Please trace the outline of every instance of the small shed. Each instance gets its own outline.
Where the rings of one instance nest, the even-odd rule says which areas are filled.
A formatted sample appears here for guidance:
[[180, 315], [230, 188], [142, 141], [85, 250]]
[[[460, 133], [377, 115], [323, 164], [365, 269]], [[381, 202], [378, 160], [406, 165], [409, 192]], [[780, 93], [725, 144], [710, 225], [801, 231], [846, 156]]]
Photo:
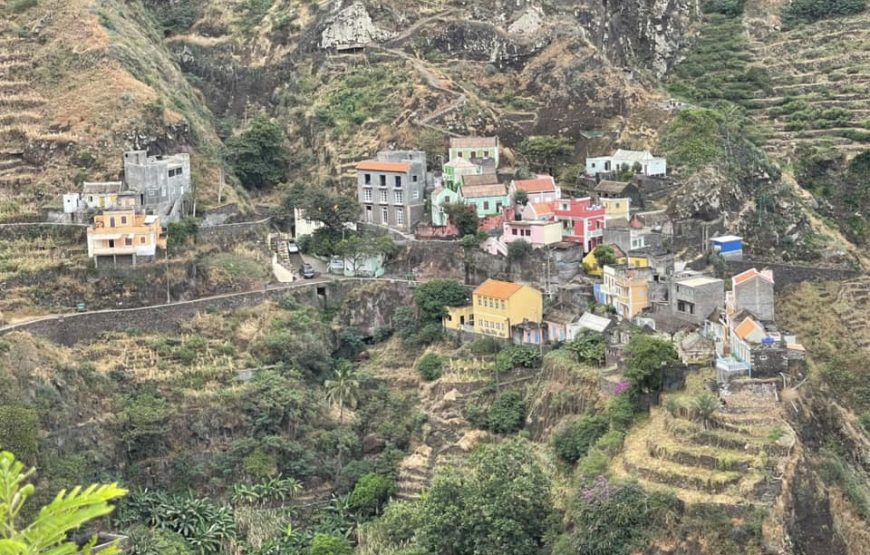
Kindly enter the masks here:
[[738, 236], [730, 235], [715, 237], [710, 239], [710, 249], [724, 258], [731, 260], [742, 260], [743, 249], [742, 238]]

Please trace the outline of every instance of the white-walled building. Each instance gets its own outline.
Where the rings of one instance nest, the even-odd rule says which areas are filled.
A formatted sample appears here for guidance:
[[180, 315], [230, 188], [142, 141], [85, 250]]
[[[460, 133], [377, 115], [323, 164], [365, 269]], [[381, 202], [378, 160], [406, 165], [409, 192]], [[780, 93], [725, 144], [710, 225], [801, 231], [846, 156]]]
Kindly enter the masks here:
[[609, 156], [586, 158], [586, 174], [591, 176], [616, 172], [623, 168], [648, 176], [667, 176], [667, 164], [665, 158], [657, 157], [648, 151], [635, 151], [619, 149]]

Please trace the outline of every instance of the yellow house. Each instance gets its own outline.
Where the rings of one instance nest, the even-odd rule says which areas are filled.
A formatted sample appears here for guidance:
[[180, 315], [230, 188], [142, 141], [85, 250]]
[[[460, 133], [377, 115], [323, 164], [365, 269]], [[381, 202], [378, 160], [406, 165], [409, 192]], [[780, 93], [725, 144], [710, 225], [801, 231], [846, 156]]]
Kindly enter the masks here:
[[473, 302], [471, 306], [449, 309], [444, 321], [445, 328], [472, 330], [476, 333], [506, 339], [511, 338], [513, 328], [527, 323], [535, 325], [531, 333], [523, 329], [523, 341], [537, 343], [540, 339], [539, 335], [543, 314], [543, 297], [540, 291], [531, 287], [515, 283], [489, 279], [473, 291]]
[[[607, 245], [614, 249], [616, 256], [616, 265], [625, 265], [635, 268], [645, 268], [650, 267], [650, 261], [648, 257], [644, 255], [626, 255], [615, 245]], [[584, 256], [582, 260], [583, 269], [587, 275], [599, 277], [603, 276], [603, 271], [598, 262], [593, 250]]]
[[601, 290], [605, 303], [614, 307], [618, 315], [626, 319], [632, 318], [650, 306], [649, 297], [649, 285], [650, 271], [643, 268], [633, 268], [629, 266], [612, 266], [606, 265], [603, 270], [603, 282]]
[[626, 197], [621, 198], [600, 198], [601, 203], [605, 209], [605, 220], [621, 218], [627, 220], [630, 218], [630, 198]]
[[95, 216], [93, 225], [88, 228], [87, 233], [88, 256], [93, 259], [96, 267], [100, 257], [111, 257], [113, 263], [117, 263], [119, 257], [129, 260], [134, 266], [139, 258], [153, 259], [158, 246], [166, 248], [166, 239], [161, 234], [159, 216], [139, 214], [133, 209], [106, 210], [100, 215]]

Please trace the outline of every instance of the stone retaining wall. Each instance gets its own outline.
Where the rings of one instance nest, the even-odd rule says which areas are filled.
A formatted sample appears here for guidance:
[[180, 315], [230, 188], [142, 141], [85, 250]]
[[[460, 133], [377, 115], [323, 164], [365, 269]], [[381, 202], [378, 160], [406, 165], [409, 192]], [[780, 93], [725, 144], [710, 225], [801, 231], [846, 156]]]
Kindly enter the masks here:
[[733, 276], [751, 268], [763, 269], [768, 268], [773, 271], [776, 291], [790, 284], [808, 281], [842, 281], [858, 277], [860, 273], [849, 268], [831, 268], [789, 264], [759, 260], [744, 260], [740, 261], [725, 261], [726, 272], [729, 276]]

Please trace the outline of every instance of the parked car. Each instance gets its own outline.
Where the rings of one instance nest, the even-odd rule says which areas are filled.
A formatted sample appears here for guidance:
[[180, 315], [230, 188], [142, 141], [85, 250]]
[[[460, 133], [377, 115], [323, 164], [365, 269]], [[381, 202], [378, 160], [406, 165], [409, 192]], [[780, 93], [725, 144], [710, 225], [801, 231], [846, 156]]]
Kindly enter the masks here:
[[306, 279], [310, 279], [315, 277], [315, 272], [313, 267], [309, 263], [305, 263], [302, 268], [301, 275]]
[[337, 256], [333, 256], [330, 260], [328, 270], [330, 273], [343, 274], [345, 266], [343, 258]]
[[287, 249], [289, 254], [295, 254], [300, 252], [299, 249], [298, 245], [296, 243], [291, 241], [287, 245]]

